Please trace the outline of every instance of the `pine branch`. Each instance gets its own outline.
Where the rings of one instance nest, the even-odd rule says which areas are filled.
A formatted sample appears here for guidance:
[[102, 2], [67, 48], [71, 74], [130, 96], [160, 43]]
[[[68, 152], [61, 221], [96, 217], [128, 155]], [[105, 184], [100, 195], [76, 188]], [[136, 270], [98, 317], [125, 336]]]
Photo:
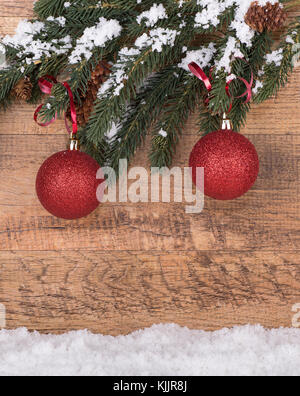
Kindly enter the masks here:
[[[300, 41], [300, 23], [294, 22], [278, 48], [282, 53], [269, 54], [274, 43], [268, 33], [254, 33], [245, 25], [241, 26], [239, 2], [226, 2], [217, 0], [213, 3], [196, 0], [161, 0], [156, 3], [152, 0], [107, 0], [100, 2], [96, 0], [74, 0], [66, 4], [66, 0], [38, 0], [35, 5], [36, 19], [20, 24], [25, 33], [11, 39], [5, 38], [6, 58], [10, 66], [0, 72], [0, 107], [7, 107], [11, 101], [11, 90], [19, 80], [25, 77], [30, 78], [33, 85], [31, 101], [39, 100], [41, 96], [37, 80], [46, 74], [57, 76], [64, 72], [59, 81], [68, 79], [78, 106], [86, 93], [92, 72], [102, 59], [114, 64], [110, 77], [101, 88], [93, 113], [87, 126], [81, 132], [81, 139], [86, 148], [99, 162], [111, 164], [116, 170], [120, 157], [131, 159], [151, 127], [155, 123], [150, 159], [154, 166], [170, 165], [179, 139], [189, 114], [194, 108], [199, 108], [199, 126], [201, 133], [207, 133], [220, 127], [222, 113], [227, 111], [232, 101], [231, 117], [236, 131], [245, 124], [250, 105], [245, 103], [245, 98], [239, 98], [245, 90], [244, 84], [236, 77], [230, 85], [230, 98], [226, 93], [226, 85], [230, 74], [250, 80], [253, 72], [256, 96], [255, 101], [259, 103], [274, 95], [286, 83], [296, 56], [297, 45]], [[61, 83], [53, 87], [52, 95], [48, 97], [40, 115], [43, 121], [49, 121], [56, 114], [61, 115], [69, 108], [69, 97]], [[213, 87], [207, 107], [199, 95], [205, 96], [206, 91], [202, 83], [176, 66], [182, 62], [180, 67], [184, 67], [194, 56], [211, 78]], [[107, 138], [113, 124], [122, 124], [112, 142]], [[105, 27], [113, 23], [113, 36], [105, 35]], [[294, 5], [296, 0], [281, 0], [282, 4], [287, 8]], [[104, 38], [102, 42], [93, 40], [93, 32], [98, 39]], [[160, 14], [157, 18], [157, 7], [160, 7]]]
[[[277, 95], [278, 91], [287, 84], [289, 76], [293, 69], [294, 65], [293, 63], [298, 54], [294, 50], [294, 45], [300, 43], [300, 24], [292, 24], [285, 38], [281, 43], [277, 49], [277, 51], [282, 51], [282, 58], [279, 65], [275, 62], [270, 61], [263, 68], [263, 75], [262, 79], [263, 87], [259, 91], [255, 98], [255, 103], [261, 103], [266, 100], [275, 95]], [[287, 38], [288, 37], [294, 41], [290, 42]]]
[[158, 118], [161, 111], [165, 105], [166, 97], [175, 93], [178, 86], [181, 82], [181, 77], [176, 74], [173, 67], [166, 69], [159, 73], [155, 74], [147, 80], [147, 86], [138, 93], [136, 99], [128, 108], [126, 114], [121, 121], [121, 127], [111, 143], [111, 146], [107, 156], [109, 165], [118, 171], [119, 160], [126, 158], [129, 162], [143, 141], [154, 120]]
[[[135, 100], [136, 96], [136, 88], [143, 85], [146, 78], [158, 69], [172, 62], [172, 59], [180, 58], [182, 51], [182, 44], [179, 38], [175, 43], [173, 47], [166, 46], [164, 51], [160, 52], [154, 52], [150, 46], [141, 51], [137, 51], [137, 55], [128, 56], [125, 65], [123, 54], [119, 59], [119, 63], [116, 64], [111, 78], [112, 83], [117, 81], [120, 87], [113, 85], [97, 102], [93, 113], [90, 119], [87, 131], [88, 138], [91, 142], [96, 143], [100, 141], [104, 137], [105, 133], [111, 129], [113, 122], [118, 123], [131, 100]], [[119, 74], [120, 68], [123, 69], [124, 78], [123, 82], [119, 81]]]
[[200, 100], [198, 107], [199, 113], [198, 128], [199, 126], [199, 134], [200, 136], [204, 136], [209, 133], [214, 131], [220, 129], [221, 125], [221, 119], [219, 115], [214, 115], [209, 111], [207, 105], [206, 107], [205, 103]]
[[79, 132], [79, 137], [80, 143], [83, 147], [85, 152], [91, 156], [102, 166], [106, 165], [107, 155], [110, 149], [109, 143], [108, 142], [104, 140], [100, 143], [97, 146], [86, 139], [86, 134], [84, 128]]
[[38, 16], [41, 19], [46, 19], [50, 16], [51, 16], [58, 17], [56, 16], [62, 15], [63, 10], [65, 9], [64, 4], [67, 2], [64, 0], [40, 0], [35, 3], [34, 7], [34, 11]]
[[178, 77], [180, 84], [177, 84], [177, 87], [173, 95], [168, 99], [167, 99], [163, 110], [155, 127], [153, 132], [152, 145], [150, 156], [151, 166], [160, 168], [171, 166], [172, 160], [176, 150], [176, 146], [179, 141], [179, 137], [182, 135], [183, 129], [187, 121], [190, 114], [195, 108], [200, 96], [200, 82], [193, 77], [181, 71]]
[[257, 35], [254, 40], [252, 48], [250, 50], [246, 48], [246, 59], [248, 60], [255, 77], [258, 78], [258, 73], [262, 68], [265, 63], [265, 55], [270, 52], [272, 47], [274, 44], [274, 40], [271, 36], [269, 32], [266, 31], [261, 34]]
[[[69, 68], [69, 73], [70, 73], [68, 81], [74, 96], [76, 103], [81, 104], [81, 96], [84, 96], [87, 91], [92, 72], [103, 58], [103, 54], [102, 50], [95, 50], [93, 55], [89, 60], [85, 60], [74, 66]], [[70, 105], [69, 98], [64, 87], [60, 83], [57, 89], [53, 91], [51, 97], [47, 98], [43, 107], [40, 112], [40, 117], [43, 122], [48, 122], [56, 115], [61, 118], [66, 111], [67, 111]], [[39, 77], [42, 77], [47, 74], [57, 75], [58, 73], [46, 73], [45, 67], [40, 69]], [[60, 65], [55, 63], [54, 67], [56, 67], [59, 73]], [[99, 144], [100, 140], [92, 143], [95, 145]], [[66, 60], [64, 58], [60, 60], [64, 64]]]
[[[17, 66], [12, 68], [4, 69], [0, 70], [0, 107], [5, 108], [10, 104], [12, 100], [10, 96], [11, 91], [17, 83], [23, 76], [23, 72]], [[37, 67], [30, 65], [24, 70], [25, 75], [31, 75]]]

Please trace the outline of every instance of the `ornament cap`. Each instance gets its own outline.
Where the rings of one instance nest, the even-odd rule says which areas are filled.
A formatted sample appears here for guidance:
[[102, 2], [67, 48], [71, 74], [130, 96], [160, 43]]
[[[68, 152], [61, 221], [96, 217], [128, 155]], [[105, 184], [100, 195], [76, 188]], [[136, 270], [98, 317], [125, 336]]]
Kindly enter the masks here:
[[233, 128], [232, 123], [227, 114], [225, 112], [223, 115], [222, 128], [220, 129], [225, 130], [232, 130]]
[[71, 135], [70, 142], [70, 151], [79, 151], [80, 147], [79, 140], [73, 135], [72, 137]]

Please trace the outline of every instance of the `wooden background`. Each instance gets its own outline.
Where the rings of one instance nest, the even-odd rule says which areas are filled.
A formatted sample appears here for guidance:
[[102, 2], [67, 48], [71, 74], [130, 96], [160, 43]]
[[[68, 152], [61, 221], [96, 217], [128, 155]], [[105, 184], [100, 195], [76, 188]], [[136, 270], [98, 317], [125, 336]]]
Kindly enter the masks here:
[[[23, 326], [44, 332], [63, 332], [68, 330], [85, 328], [106, 334], [122, 334], [160, 322], [174, 322], [194, 328], [209, 330], [240, 324], [259, 323], [268, 327], [291, 326], [293, 303], [300, 303], [300, 213], [299, 209], [300, 187], [300, 68], [291, 77], [289, 86], [281, 92], [278, 98], [253, 109], [249, 119], [247, 129], [243, 131], [257, 147], [261, 161], [261, 172], [255, 187], [244, 197], [232, 202], [219, 202], [207, 199], [204, 212], [199, 215], [186, 215], [183, 204], [104, 204], [89, 218], [73, 222], [58, 220], [44, 211], [35, 195], [35, 176], [42, 162], [50, 155], [65, 148], [66, 136], [63, 126], [59, 123], [47, 129], [37, 127], [32, 120], [33, 107], [18, 104], [0, 117], [0, 301], [7, 308], [7, 329]], [[0, 34], [13, 33], [19, 20], [32, 15], [32, 0], [0, 0]], [[186, 165], [191, 149], [198, 139], [192, 116], [179, 149], [175, 165]], [[138, 153], [134, 165], [145, 165], [146, 148]]]

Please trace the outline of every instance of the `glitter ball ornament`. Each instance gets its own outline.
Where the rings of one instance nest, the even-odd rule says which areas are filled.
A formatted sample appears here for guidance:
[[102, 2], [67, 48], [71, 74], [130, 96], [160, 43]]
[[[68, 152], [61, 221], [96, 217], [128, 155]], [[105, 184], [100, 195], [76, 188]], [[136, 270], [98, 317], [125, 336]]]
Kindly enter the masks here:
[[246, 137], [229, 129], [223, 129], [211, 133], [202, 138], [195, 146], [190, 157], [190, 166], [193, 171], [193, 181], [196, 185], [196, 167], [204, 168], [204, 191], [205, 195], [218, 200], [230, 200], [235, 199], [243, 195], [252, 187], [256, 180], [259, 172], [259, 160], [258, 155], [254, 146]]
[[97, 180], [96, 176], [99, 169], [98, 163], [88, 155], [77, 150], [67, 150], [55, 154], [46, 160], [39, 170], [36, 181], [36, 189], [39, 200], [46, 210], [56, 217], [70, 220], [84, 217], [90, 214], [98, 207], [99, 203], [97, 196], [97, 189], [99, 185], [103, 180]]

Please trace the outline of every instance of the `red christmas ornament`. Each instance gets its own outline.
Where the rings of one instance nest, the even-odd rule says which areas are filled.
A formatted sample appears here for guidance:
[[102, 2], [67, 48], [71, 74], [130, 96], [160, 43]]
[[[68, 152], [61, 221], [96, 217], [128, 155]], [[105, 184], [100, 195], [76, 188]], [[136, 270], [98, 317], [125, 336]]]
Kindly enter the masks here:
[[220, 200], [232, 200], [242, 196], [252, 187], [256, 180], [259, 172], [259, 160], [258, 155], [254, 146], [246, 137], [229, 129], [223, 129], [211, 133], [202, 138], [195, 146], [190, 157], [190, 166], [193, 171], [193, 181], [196, 185], [196, 167], [204, 168], [204, 193], [209, 197]]
[[[233, 131], [230, 123], [225, 113], [223, 121], [222, 129], [211, 133], [200, 140], [195, 146], [190, 157], [190, 166], [193, 172], [193, 181], [197, 185], [196, 168], [204, 168], [204, 192], [208, 196], [220, 200], [231, 200], [239, 197], [243, 195], [252, 187], [256, 180], [259, 172], [259, 159], [255, 148], [251, 142], [243, 136]], [[190, 71], [204, 83], [210, 93], [212, 89], [212, 83], [201, 68], [194, 62], [189, 64]], [[247, 96], [246, 103], [249, 103], [252, 97], [252, 91], [254, 76], [251, 70], [251, 81], [249, 82], [242, 78], [238, 77], [245, 85], [247, 89], [239, 98]], [[230, 80], [226, 86], [227, 95], [231, 97], [229, 90]], [[228, 110], [229, 113], [232, 109], [232, 103]], [[199, 184], [198, 188], [203, 188]]]
[[103, 180], [97, 180], [96, 176], [99, 169], [99, 164], [92, 158], [88, 155], [77, 150], [67, 150], [55, 154], [46, 160], [39, 170], [36, 181], [36, 189], [39, 200], [46, 210], [56, 217], [70, 220], [84, 217], [90, 214], [98, 207], [99, 203], [97, 196], [97, 189], [99, 185]]
[[[63, 83], [69, 95], [72, 124], [72, 132], [69, 127], [65, 116], [67, 130], [71, 134], [70, 149], [55, 154], [46, 160], [39, 170], [36, 181], [36, 190], [39, 200], [46, 210], [56, 217], [70, 220], [82, 218], [90, 214], [98, 207], [103, 189], [99, 193], [97, 199], [98, 186], [104, 181], [103, 178], [97, 179], [98, 170], [100, 169], [98, 164], [93, 158], [86, 154], [79, 151], [79, 143], [77, 139], [78, 125], [76, 111], [73, 94], [68, 83]], [[51, 94], [53, 85], [58, 83], [53, 76], [46, 76], [39, 79], [39, 86], [43, 93], [47, 94]], [[42, 104], [35, 110], [34, 119], [40, 126], [48, 126], [56, 120], [56, 116], [50, 121], [46, 123], [39, 123], [38, 118], [39, 113], [43, 106]]]

